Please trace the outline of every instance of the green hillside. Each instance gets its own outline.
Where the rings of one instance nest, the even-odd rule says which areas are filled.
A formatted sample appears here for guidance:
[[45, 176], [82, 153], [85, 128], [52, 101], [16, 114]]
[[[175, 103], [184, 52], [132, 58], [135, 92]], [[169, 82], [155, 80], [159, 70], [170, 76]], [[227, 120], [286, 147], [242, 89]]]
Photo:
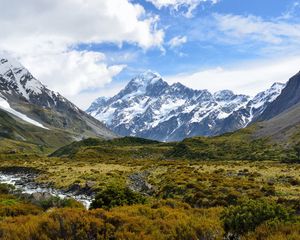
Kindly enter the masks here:
[[[299, 234], [300, 189], [299, 166], [296, 146], [298, 137], [296, 130], [288, 138], [289, 142], [279, 141], [272, 135], [258, 135], [265, 127], [260, 123], [238, 131], [214, 137], [199, 137], [189, 138], [179, 142], [164, 143], [135, 137], [126, 137], [109, 140], [90, 138], [70, 143], [53, 151], [54, 147], [69, 141], [67, 133], [51, 131], [48, 135], [46, 131], [18, 121], [8, 115], [2, 114], [2, 125], [11, 130], [0, 141], [0, 169], [35, 169], [38, 174], [35, 179], [36, 183], [64, 190], [77, 189], [84, 193], [93, 191], [96, 195], [91, 211], [80, 209], [80, 204], [73, 201], [53, 200], [30, 201], [23, 197], [5, 194], [0, 196], [0, 237], [10, 239], [21, 239], [25, 232], [27, 238], [37, 238], [37, 233], [46, 239], [50, 239], [60, 231], [62, 238], [69, 239], [73, 237], [89, 239], [91, 231], [99, 239], [189, 239], [220, 240], [232, 235], [237, 239], [296, 239]], [[29, 141], [22, 139], [16, 140], [18, 135], [25, 136]], [[61, 139], [57, 143], [54, 139]]]
[[41, 128], [25, 122], [20, 119], [16, 118], [9, 114], [4, 111], [0, 110], [0, 137], [3, 139], [8, 139], [22, 142], [26, 145], [28, 143], [42, 146], [48, 148], [54, 149], [65, 145], [75, 140], [76, 135], [72, 133], [58, 129], [53, 129], [49, 130]]
[[197, 137], [186, 139], [181, 142], [167, 143], [163, 143], [136, 138], [129, 137], [106, 141], [95, 139], [89, 139], [73, 143], [59, 149], [50, 155], [53, 157], [66, 157], [78, 159], [86, 157], [91, 158], [99, 158], [126, 159], [173, 159], [206, 160], [251, 160], [255, 161], [268, 160], [286, 160], [292, 156], [294, 151], [292, 145], [288, 147], [282, 145], [275, 142], [270, 138], [263, 137], [259, 138], [253, 137], [257, 130], [255, 126], [232, 133], [228, 133], [220, 136], [212, 137]]

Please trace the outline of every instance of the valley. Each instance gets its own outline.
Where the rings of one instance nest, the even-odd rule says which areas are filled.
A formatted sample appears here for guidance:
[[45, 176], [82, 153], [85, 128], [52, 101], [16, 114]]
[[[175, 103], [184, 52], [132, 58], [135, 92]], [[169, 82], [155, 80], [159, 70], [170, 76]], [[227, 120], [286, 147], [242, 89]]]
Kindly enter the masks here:
[[[298, 239], [300, 226], [300, 158], [299, 137], [300, 133], [299, 108], [299, 99], [292, 97], [297, 93], [285, 89], [298, 88], [299, 74], [290, 79], [287, 85], [276, 83], [269, 89], [258, 94], [253, 98], [243, 95], [236, 95], [229, 90], [212, 94], [207, 91], [189, 89], [180, 84], [168, 85], [158, 74], [147, 71], [130, 81], [126, 88], [110, 100], [100, 99], [85, 113], [59, 94], [48, 89], [39, 82], [19, 63], [2, 57], [0, 80], [0, 238], [9, 240], [38, 239], [80, 239], [84, 240], [113, 239], [195, 239], [211, 240]], [[111, 130], [92, 116], [102, 120], [107, 119], [117, 125]], [[171, 118], [182, 124], [186, 129], [173, 125]], [[191, 117], [198, 123], [190, 125]], [[108, 104], [99, 109], [99, 104]], [[286, 99], [293, 99], [286, 105]], [[143, 133], [144, 126], [149, 130]], [[148, 138], [133, 137], [141, 135]], [[282, 106], [278, 113], [277, 106]], [[191, 109], [190, 114], [184, 109]], [[139, 134], [134, 129], [142, 130]], [[151, 127], [155, 122], [160, 124]], [[117, 134], [111, 131], [118, 129]]]
[[[99, 203], [106, 210], [84, 210], [87, 204], [62, 203], [48, 195], [38, 195], [38, 200], [10, 192], [11, 195], [0, 195], [0, 215], [3, 219], [0, 223], [0, 234], [4, 239], [9, 238], [16, 239], [24, 233], [19, 230], [26, 231], [28, 238], [32, 238], [43, 229], [43, 235], [46, 239], [57, 231], [64, 231], [61, 236], [77, 236], [85, 223], [84, 239], [107, 239], [111, 238], [146, 239], [222, 239], [227, 234], [237, 234], [243, 239], [255, 239], [259, 236], [265, 236], [265, 239], [277, 239], [279, 233], [289, 237], [297, 236], [300, 207], [299, 203], [300, 191], [300, 166], [293, 149], [286, 150], [280, 146], [267, 141], [252, 145], [246, 140], [250, 130], [213, 138], [191, 138], [178, 143], [162, 143], [144, 139], [129, 137], [110, 140], [88, 139], [65, 146], [49, 154], [37, 153], [24, 159], [17, 153], [1, 154], [0, 170], [12, 173], [15, 178], [22, 172], [33, 171], [37, 173], [34, 178], [34, 190], [30, 180], [24, 183], [23, 188], [29, 183], [29, 189], [35, 191], [38, 186], [46, 186], [48, 193], [54, 192], [58, 197], [69, 197], [84, 202], [78, 196], [88, 194], [90, 200], [97, 199], [91, 206]], [[231, 223], [229, 228], [224, 225], [224, 213], [243, 204], [253, 204], [246, 199], [252, 199], [256, 205], [265, 204], [267, 208], [278, 208], [286, 212], [283, 219], [280, 215], [266, 217], [272, 221], [279, 221], [274, 228], [263, 221], [257, 229], [247, 228], [240, 232]], [[29, 210], [25, 212], [14, 212], [20, 203], [31, 204], [40, 210], [33, 214]], [[122, 193], [122, 189], [134, 193], [134, 199], [140, 199], [136, 204], [128, 202]], [[110, 200], [104, 205], [97, 200], [101, 194], [113, 194], [107, 199], [120, 199], [116, 202]], [[75, 224], [78, 228], [74, 234], [67, 224], [65, 227], [57, 225], [58, 221]], [[198, 155], [208, 151], [212, 147], [218, 155]], [[224, 152], [227, 148], [228, 155], [219, 155], [217, 148]], [[8, 199], [17, 199], [18, 203], [7, 204]], [[4, 212], [9, 216], [16, 216], [11, 219], [2, 213], [1, 209], [11, 209]], [[90, 238], [85, 235], [92, 232], [96, 238]], [[92, 229], [91, 222], [98, 227]], [[49, 212], [45, 210], [49, 208], [54, 208]], [[162, 224], [159, 228], [156, 221]], [[226, 220], [231, 221], [228, 214]], [[179, 222], [176, 214], [181, 217]]]
[[300, 0], [275, 1], [271, 0], [74, 0], [0, 0], [0, 240], [300, 240]]

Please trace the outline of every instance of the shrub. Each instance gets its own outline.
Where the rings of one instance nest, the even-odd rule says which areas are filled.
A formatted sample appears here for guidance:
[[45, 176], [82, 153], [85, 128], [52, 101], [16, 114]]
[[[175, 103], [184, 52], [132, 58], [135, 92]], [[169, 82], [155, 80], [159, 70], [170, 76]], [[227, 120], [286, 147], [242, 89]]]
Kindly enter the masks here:
[[54, 196], [52, 196], [52, 197], [38, 201], [34, 201], [35, 204], [41, 207], [45, 210], [55, 207], [58, 208], [67, 208], [65, 207], [72, 208], [84, 208], [83, 204], [71, 198], [64, 198], [64, 199]]
[[14, 218], [9, 218], [4, 221], [0, 222], [0, 239], [41, 239], [45, 240], [60, 239], [67, 239], [65, 240], [76, 239], [80, 240], [89, 239], [93, 240], [100, 239], [108, 239], [103, 236], [103, 221], [92, 214], [83, 210], [67, 209], [56, 209], [48, 213], [41, 214], [37, 216], [22, 216]]
[[300, 233], [300, 223], [279, 223], [272, 226], [268, 224], [263, 224], [256, 229], [255, 232], [250, 233], [243, 238], [241, 239], [246, 240], [255, 240], [259, 239], [264, 240], [284, 240], [288, 239], [291, 240], [295, 240], [299, 239]]
[[137, 204], [141, 204], [145, 203], [145, 197], [140, 194], [136, 192], [134, 192], [127, 187], [123, 188], [116, 186], [110, 186], [105, 189], [101, 191], [96, 195], [95, 199], [92, 203], [91, 205], [91, 209], [101, 208], [108, 209], [118, 206], [129, 205]]
[[293, 148], [294, 152], [295, 152], [295, 156], [296, 160], [300, 163], [300, 142], [296, 144]]
[[268, 202], [264, 200], [247, 200], [236, 206], [232, 206], [228, 208], [224, 211], [222, 215], [222, 219], [224, 223], [224, 228], [226, 232], [237, 235], [244, 234], [248, 232], [253, 231], [260, 225], [268, 221], [273, 222], [287, 221], [291, 215], [291, 211], [281, 205], [277, 204], [273, 202]]
[[200, 239], [205, 240], [216, 240], [221, 239], [224, 233], [219, 216], [222, 209], [216, 208], [205, 210], [193, 209], [186, 205], [179, 202], [171, 201], [156, 202], [155, 205], [139, 205], [118, 207], [108, 211], [102, 209], [90, 210], [90, 211], [79, 209], [54, 209], [36, 216], [23, 216], [12, 218], [8, 218], [0, 222], [0, 239], [41, 239], [45, 240], [60, 239], [93, 240], [122, 239], [141, 240], [139, 239], [156, 240], [162, 240], [166, 239], [171, 240], [175, 239], [186, 240]]
[[189, 148], [184, 142], [179, 142], [181, 143], [177, 143], [167, 154], [168, 157], [173, 157], [178, 158], [183, 157], [189, 154], [190, 153], [190, 149]]
[[14, 216], [37, 214], [41, 213], [41, 209], [38, 207], [34, 205], [29, 203], [23, 202], [13, 196], [9, 195], [0, 195], [0, 219], [7, 217], [16, 217]]

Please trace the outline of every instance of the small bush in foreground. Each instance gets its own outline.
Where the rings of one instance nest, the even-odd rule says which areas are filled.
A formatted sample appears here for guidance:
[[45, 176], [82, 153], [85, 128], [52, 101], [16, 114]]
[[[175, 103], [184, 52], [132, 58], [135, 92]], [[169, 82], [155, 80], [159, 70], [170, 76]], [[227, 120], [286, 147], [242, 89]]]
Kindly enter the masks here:
[[50, 198], [38, 201], [34, 201], [34, 205], [35, 204], [39, 206], [45, 210], [55, 207], [56, 208], [84, 208], [83, 204], [71, 198], [67, 198], [63, 199], [55, 196], [53, 196]]
[[74, 239], [79, 240], [92, 240], [123, 239], [138, 240], [142, 239], [149, 240], [178, 240], [195, 240], [199, 239], [204, 240], [221, 240], [224, 233], [222, 227], [219, 217], [221, 209], [215, 208], [206, 210], [192, 209], [188, 205], [171, 201], [164, 202], [159, 202], [154, 205], [143, 205], [125, 206], [116, 208], [106, 211], [102, 209], [90, 210], [90, 211], [78, 209], [56, 209], [38, 216], [24, 216], [13, 218], [9, 218], [0, 222], [0, 239], [4, 239], [8, 240], [15, 239], [41, 239], [46, 240], [61, 239], [70, 240]]
[[263, 224], [257, 228], [255, 232], [251, 233], [250, 233], [242, 238], [242, 240], [287, 240], [285, 239], [292, 240], [299, 240], [300, 238], [300, 223], [292, 223], [294, 224], [286, 223], [279, 223], [272, 226], [268, 224]]
[[0, 219], [2, 219], [6, 217], [13, 217], [23, 215], [34, 215], [39, 214], [42, 212], [40, 208], [34, 205], [29, 203], [23, 202], [13, 196], [9, 195], [0, 195]]
[[115, 186], [110, 186], [105, 189], [99, 192], [96, 196], [94, 201], [93, 201], [91, 205], [91, 209], [101, 208], [108, 209], [118, 206], [130, 205], [137, 204], [141, 204], [145, 203], [145, 199], [146, 200], [144, 196], [138, 193], [134, 192], [127, 187], [123, 188]]
[[260, 225], [266, 222], [273, 223], [288, 221], [291, 217], [291, 211], [281, 205], [263, 200], [247, 200], [236, 206], [232, 206], [228, 208], [223, 212], [222, 217], [224, 224], [224, 228], [226, 232], [236, 235], [241, 235], [254, 230]]

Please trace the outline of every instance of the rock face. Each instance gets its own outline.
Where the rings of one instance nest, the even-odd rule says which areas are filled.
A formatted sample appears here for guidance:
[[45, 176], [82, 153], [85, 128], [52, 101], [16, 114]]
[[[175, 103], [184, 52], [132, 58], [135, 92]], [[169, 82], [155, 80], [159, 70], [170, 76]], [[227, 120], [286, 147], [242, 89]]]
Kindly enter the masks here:
[[206, 136], [212, 136], [236, 130], [246, 126], [257, 119], [270, 103], [276, 99], [285, 85], [280, 83], [276, 83], [269, 89], [256, 95], [254, 98], [245, 95], [235, 94], [229, 90], [225, 90], [214, 93], [204, 90], [194, 90], [179, 83], [171, 85], [164, 81], [160, 75], [151, 71], [147, 71], [131, 80], [125, 88], [112, 98], [100, 98], [96, 100], [86, 112], [92, 116], [104, 122], [115, 132], [121, 135], [142, 137], [162, 141], [174, 141], [181, 140], [185, 138], [199, 135]]
[[[48, 89], [39, 81], [25, 68], [18, 62], [8, 57], [0, 55], [0, 99], [2, 102], [2, 106], [0, 106], [0, 111], [5, 111], [11, 114], [15, 111], [24, 115], [30, 119], [43, 125], [50, 131], [53, 129], [61, 129], [73, 135], [74, 139], [79, 139], [87, 137], [96, 136], [106, 138], [111, 138], [117, 136], [105, 127], [105, 125], [84, 112], [58, 93], [52, 91]], [[20, 115], [16, 114], [12, 114], [16, 119], [20, 120]], [[26, 120], [24, 116], [21, 120]]]
[[150, 174], [148, 171], [142, 171], [144, 172], [139, 172], [131, 174], [129, 177], [130, 182], [129, 183], [129, 187], [132, 191], [139, 192], [145, 195], [147, 195], [149, 196], [154, 194], [154, 188], [151, 184], [147, 182], [147, 179]]
[[300, 72], [294, 76], [290, 79], [280, 95], [277, 99], [270, 104], [268, 106], [264, 112], [259, 118], [259, 120], [263, 121], [264, 120], [268, 120], [280, 114], [294, 106], [300, 103]]
[[257, 138], [266, 137], [270, 137], [278, 143], [283, 144], [288, 147], [291, 145], [299, 143], [300, 115], [300, 73], [298, 73], [289, 80], [286, 86], [278, 98], [270, 104], [257, 120], [259, 121], [257, 131], [256, 129], [255, 135]]

